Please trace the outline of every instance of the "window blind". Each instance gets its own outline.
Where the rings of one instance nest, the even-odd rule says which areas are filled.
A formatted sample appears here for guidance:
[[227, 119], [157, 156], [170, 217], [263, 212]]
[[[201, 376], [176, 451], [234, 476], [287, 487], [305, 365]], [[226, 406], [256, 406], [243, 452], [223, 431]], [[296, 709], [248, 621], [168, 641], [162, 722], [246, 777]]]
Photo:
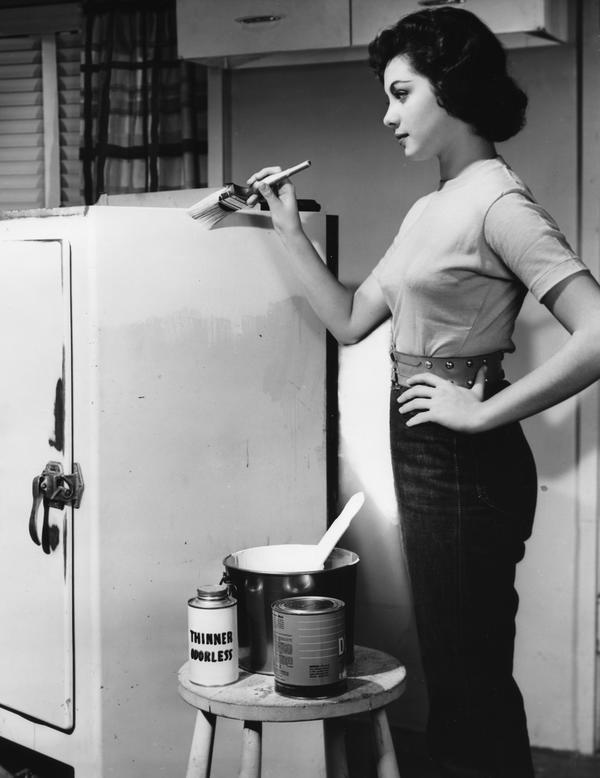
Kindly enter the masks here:
[[0, 209], [45, 207], [44, 171], [43, 80], [41, 42], [40, 37], [0, 38]]
[[56, 34], [59, 114], [60, 166], [60, 189], [61, 205], [70, 206], [83, 204], [81, 177], [81, 163], [79, 159], [81, 120], [81, 84], [80, 69], [82, 45], [80, 32], [67, 32]]
[[80, 178], [79, 144], [81, 102], [80, 81], [81, 32], [63, 32], [41, 36], [25, 36], [0, 38], [0, 209], [7, 210], [79, 205], [83, 203]]

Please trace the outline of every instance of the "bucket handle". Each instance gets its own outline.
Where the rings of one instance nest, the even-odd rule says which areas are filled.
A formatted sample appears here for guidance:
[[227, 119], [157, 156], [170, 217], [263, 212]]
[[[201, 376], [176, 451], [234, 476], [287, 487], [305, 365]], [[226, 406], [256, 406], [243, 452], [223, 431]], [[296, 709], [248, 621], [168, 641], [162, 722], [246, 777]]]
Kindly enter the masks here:
[[236, 586], [232, 582], [228, 575], [227, 571], [224, 571], [221, 579], [219, 583], [227, 585], [229, 595], [234, 595], [237, 599], [238, 595], [238, 591]]

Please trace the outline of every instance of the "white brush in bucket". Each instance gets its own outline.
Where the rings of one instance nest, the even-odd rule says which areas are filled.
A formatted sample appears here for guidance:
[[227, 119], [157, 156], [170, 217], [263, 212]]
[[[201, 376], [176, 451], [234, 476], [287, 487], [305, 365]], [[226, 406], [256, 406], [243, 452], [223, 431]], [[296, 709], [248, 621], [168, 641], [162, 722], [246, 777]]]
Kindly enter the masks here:
[[341, 512], [323, 536], [315, 548], [315, 561], [322, 567], [339, 540], [348, 528], [352, 520], [364, 503], [365, 497], [363, 492], [356, 492], [348, 501]]

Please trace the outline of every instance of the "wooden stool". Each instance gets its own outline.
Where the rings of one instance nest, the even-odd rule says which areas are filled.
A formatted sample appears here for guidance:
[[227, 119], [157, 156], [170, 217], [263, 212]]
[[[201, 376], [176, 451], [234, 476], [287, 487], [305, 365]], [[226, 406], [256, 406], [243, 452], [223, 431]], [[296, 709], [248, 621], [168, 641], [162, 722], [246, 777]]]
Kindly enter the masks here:
[[244, 721], [242, 759], [240, 778], [260, 778], [262, 722], [283, 722], [323, 720], [327, 775], [333, 778], [348, 778], [343, 724], [340, 718], [364, 712], [370, 712], [373, 727], [378, 778], [400, 778], [386, 713], [385, 706], [402, 695], [405, 685], [405, 668], [392, 656], [377, 650], [356, 646], [354, 663], [348, 667], [347, 689], [344, 693], [323, 699], [293, 698], [284, 696], [274, 691], [274, 676], [249, 673], [241, 670], [239, 680], [229, 685], [212, 687], [200, 686], [190, 682], [187, 661], [179, 670], [179, 693], [186, 702], [198, 709], [186, 777], [191, 778], [209, 778], [210, 774], [215, 728], [217, 716]]

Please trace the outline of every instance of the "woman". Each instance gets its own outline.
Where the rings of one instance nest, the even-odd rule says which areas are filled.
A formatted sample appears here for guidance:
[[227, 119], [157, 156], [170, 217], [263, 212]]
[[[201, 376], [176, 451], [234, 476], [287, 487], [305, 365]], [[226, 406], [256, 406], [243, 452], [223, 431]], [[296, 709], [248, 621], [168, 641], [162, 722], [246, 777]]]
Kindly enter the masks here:
[[[504, 51], [496, 38], [473, 13], [445, 8], [414, 13], [382, 33], [370, 44], [370, 63], [382, 82], [389, 103], [384, 119], [410, 160], [438, 159], [440, 172], [439, 189], [414, 203], [389, 250], [355, 292], [344, 287], [328, 271], [303, 232], [290, 181], [275, 191], [260, 181], [278, 168], [264, 168], [248, 180], [269, 203], [273, 221], [313, 308], [340, 343], [357, 343], [391, 314], [393, 370], [390, 411], [391, 447], [395, 482], [429, 700], [428, 744], [442, 775], [484, 778], [530, 778], [533, 774], [523, 702], [512, 675], [517, 595], [514, 589], [515, 568], [531, 530], [537, 492], [535, 466], [518, 422], [575, 394], [600, 377], [600, 289], [553, 222], [534, 200], [529, 190], [497, 154], [494, 144], [515, 135], [524, 123], [526, 97], [507, 74]], [[511, 339], [515, 320], [528, 289], [571, 334], [564, 345], [545, 362], [511, 385], [503, 379], [501, 354], [515, 349]]]

